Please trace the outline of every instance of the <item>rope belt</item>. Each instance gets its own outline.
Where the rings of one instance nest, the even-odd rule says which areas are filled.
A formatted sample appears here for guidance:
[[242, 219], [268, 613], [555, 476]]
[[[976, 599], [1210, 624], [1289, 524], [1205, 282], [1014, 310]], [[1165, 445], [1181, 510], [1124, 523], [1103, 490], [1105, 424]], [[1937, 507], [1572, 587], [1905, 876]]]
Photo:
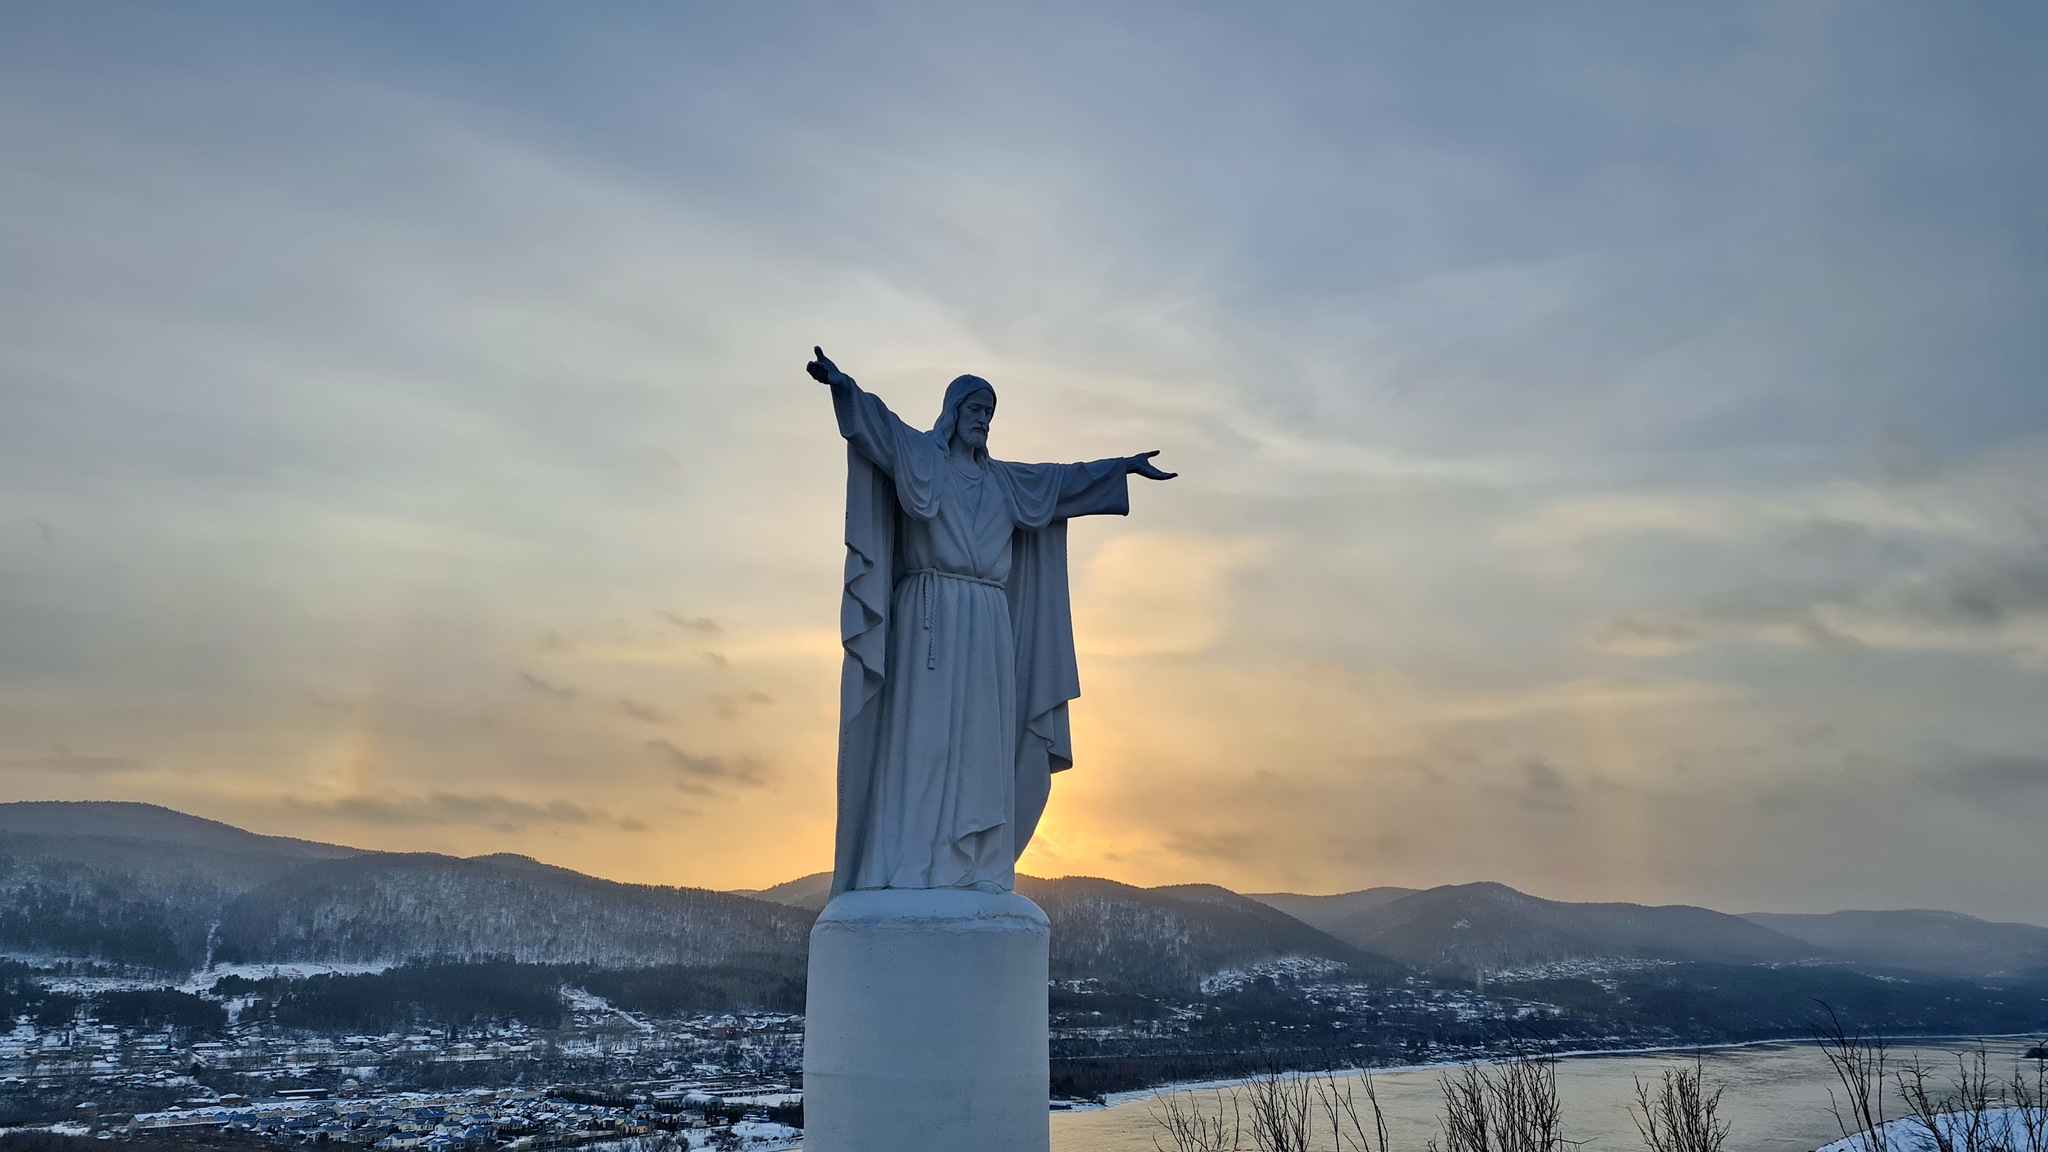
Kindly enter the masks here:
[[936, 669], [936, 624], [932, 598], [932, 590], [937, 579], [948, 579], [987, 586], [1001, 590], [1007, 587], [999, 581], [933, 568], [917, 568], [903, 573], [905, 579], [914, 577], [918, 579], [922, 625], [928, 636], [927, 651], [927, 669]]

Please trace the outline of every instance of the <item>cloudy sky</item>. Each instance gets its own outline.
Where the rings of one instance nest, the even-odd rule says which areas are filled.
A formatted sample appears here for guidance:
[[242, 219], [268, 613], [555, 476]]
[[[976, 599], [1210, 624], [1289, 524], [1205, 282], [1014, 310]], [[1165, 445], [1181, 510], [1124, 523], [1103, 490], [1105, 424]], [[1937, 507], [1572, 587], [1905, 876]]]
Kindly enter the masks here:
[[763, 886], [828, 864], [842, 446], [804, 362], [814, 342], [918, 424], [955, 373], [984, 374], [1003, 392], [993, 447], [1013, 459], [1082, 459], [1159, 448], [1182, 479], [1138, 490], [1131, 518], [1077, 523], [1075, 589], [1085, 697], [1075, 706], [1079, 767], [1062, 777], [1027, 871], [1308, 891], [1497, 879], [1549, 897], [1703, 903], [1736, 911], [1931, 906], [2048, 922], [2048, 150], [2048, 10], [2037, 4], [1291, 4], [10, 3], [0, 13], [0, 798], [142, 799], [268, 831], [388, 849], [520, 853], [622, 880]]

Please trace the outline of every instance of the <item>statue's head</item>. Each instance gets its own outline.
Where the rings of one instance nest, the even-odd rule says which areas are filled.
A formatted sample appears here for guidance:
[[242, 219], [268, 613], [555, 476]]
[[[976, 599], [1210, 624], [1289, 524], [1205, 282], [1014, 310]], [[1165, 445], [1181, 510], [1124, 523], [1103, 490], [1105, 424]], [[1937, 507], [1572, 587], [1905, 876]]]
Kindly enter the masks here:
[[997, 402], [993, 386], [978, 376], [962, 375], [948, 385], [939, 422], [932, 431], [949, 445], [956, 440], [963, 443], [977, 456], [985, 455], [988, 435]]

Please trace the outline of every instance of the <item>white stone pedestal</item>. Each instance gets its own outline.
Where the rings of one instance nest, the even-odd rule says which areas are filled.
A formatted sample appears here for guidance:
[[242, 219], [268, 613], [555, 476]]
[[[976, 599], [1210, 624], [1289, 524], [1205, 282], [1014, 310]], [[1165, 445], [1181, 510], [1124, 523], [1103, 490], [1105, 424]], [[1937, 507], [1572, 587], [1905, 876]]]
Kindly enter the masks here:
[[804, 1063], [805, 1151], [810, 1152], [1046, 1152], [1049, 1146], [1047, 1000], [1049, 926], [1044, 912], [1023, 896], [953, 889], [854, 891], [833, 898], [811, 933]]

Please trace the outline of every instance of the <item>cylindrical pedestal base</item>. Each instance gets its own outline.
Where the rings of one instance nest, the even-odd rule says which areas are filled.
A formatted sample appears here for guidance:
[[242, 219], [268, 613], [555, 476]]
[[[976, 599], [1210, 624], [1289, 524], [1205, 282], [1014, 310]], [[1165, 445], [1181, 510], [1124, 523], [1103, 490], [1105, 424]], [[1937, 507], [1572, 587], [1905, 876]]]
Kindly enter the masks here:
[[1022, 895], [953, 889], [854, 891], [833, 898], [811, 933], [804, 1067], [805, 1152], [1046, 1152], [1049, 1146], [1047, 996], [1049, 926], [1044, 912]]

